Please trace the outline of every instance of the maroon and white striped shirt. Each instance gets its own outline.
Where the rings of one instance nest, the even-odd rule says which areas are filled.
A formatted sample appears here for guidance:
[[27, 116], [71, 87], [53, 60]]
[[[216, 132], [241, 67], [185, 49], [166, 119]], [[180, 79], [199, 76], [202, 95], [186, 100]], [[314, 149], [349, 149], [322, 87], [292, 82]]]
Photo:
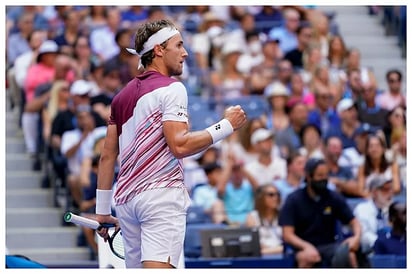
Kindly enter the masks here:
[[148, 189], [178, 187], [184, 188], [182, 160], [173, 156], [166, 142], [163, 132], [162, 122], [168, 120], [188, 122], [187, 109], [187, 92], [183, 84], [172, 78], [150, 70], [138, 76], [127, 84], [114, 98], [111, 107], [111, 115], [109, 123], [117, 126], [117, 132], [119, 140], [119, 154], [120, 166], [114, 198], [116, 204], [122, 204], [130, 200], [138, 194]]

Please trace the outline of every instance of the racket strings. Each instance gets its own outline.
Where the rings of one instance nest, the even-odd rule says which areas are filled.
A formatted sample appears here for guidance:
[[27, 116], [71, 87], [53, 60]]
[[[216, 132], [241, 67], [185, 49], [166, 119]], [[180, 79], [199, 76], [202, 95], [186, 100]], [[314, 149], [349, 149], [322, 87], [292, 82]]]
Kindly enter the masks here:
[[122, 257], [124, 257], [124, 248], [123, 241], [121, 233], [121, 231], [119, 231], [119, 232], [115, 234], [112, 241], [112, 245], [113, 251]]

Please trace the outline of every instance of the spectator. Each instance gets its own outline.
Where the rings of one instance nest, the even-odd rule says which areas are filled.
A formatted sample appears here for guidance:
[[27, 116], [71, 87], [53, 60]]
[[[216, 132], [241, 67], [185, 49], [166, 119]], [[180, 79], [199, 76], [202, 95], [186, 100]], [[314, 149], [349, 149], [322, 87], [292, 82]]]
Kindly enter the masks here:
[[313, 28], [313, 34], [312, 41], [320, 46], [322, 59], [326, 61], [329, 51], [329, 42], [331, 38], [329, 26], [329, 19], [325, 13], [321, 11], [316, 9], [312, 9], [307, 15], [308, 19]]
[[278, 70], [278, 63], [281, 57], [279, 46], [279, 40], [275, 39], [275, 40], [268, 38], [263, 42], [262, 47], [263, 61], [257, 65], [252, 67], [250, 71], [249, 82], [249, 88], [251, 94], [263, 94], [265, 87], [276, 79]]
[[282, 230], [278, 223], [279, 214], [281, 202], [281, 197], [277, 188], [271, 184], [266, 184], [257, 188], [255, 196], [255, 210], [251, 211], [247, 216], [246, 223], [246, 227], [259, 228], [259, 235], [261, 254], [265, 255], [270, 254], [281, 254], [283, 251]]
[[402, 202], [393, 202], [389, 207], [389, 221], [391, 225], [390, 231], [386, 232], [382, 231], [378, 232], [378, 237], [374, 244], [373, 250], [375, 255], [384, 255], [389, 254], [401, 256], [406, 256], [406, 236], [407, 232], [406, 227], [406, 220], [407, 216], [406, 209], [406, 204]]
[[249, 212], [253, 210], [254, 192], [258, 186], [256, 181], [245, 170], [242, 162], [236, 161], [233, 157], [229, 157], [224, 163], [231, 166], [230, 179], [226, 181], [222, 180], [218, 186], [217, 184], [218, 196], [223, 200], [224, 206], [229, 224], [239, 226], [243, 226], [246, 221], [246, 217]]
[[264, 96], [268, 99], [269, 111], [261, 117], [265, 124], [268, 129], [276, 133], [283, 130], [289, 126], [289, 117], [286, 111], [286, 106], [289, 96], [288, 90], [282, 83], [278, 81], [274, 81], [267, 86], [264, 91]]
[[346, 62], [346, 58], [348, 53], [344, 39], [341, 35], [333, 35], [329, 40], [329, 49], [327, 57], [328, 62], [330, 71], [330, 75], [332, 83], [337, 83], [346, 81], [346, 77], [347, 77], [346, 73], [344, 69]]
[[15, 59], [22, 54], [31, 50], [29, 43], [29, 37], [34, 29], [34, 13], [30, 12], [25, 12], [17, 19], [17, 23], [16, 27], [17, 31], [15, 33], [11, 33], [7, 38], [7, 46], [6, 50], [7, 64], [6, 68], [10, 68], [14, 65]]
[[[358, 258], [361, 230], [359, 222], [353, 215], [347, 203], [341, 195], [333, 191], [328, 190], [327, 185], [329, 170], [324, 160], [318, 159], [309, 159], [305, 166], [305, 174], [306, 187], [295, 191], [288, 196], [286, 201], [280, 212], [279, 223], [282, 227], [284, 241], [293, 248], [298, 268], [304, 268], [320, 266], [327, 267], [333, 267], [332, 260], [340, 246], [347, 243], [349, 254], [344, 255], [349, 258], [348, 264], [343, 267], [358, 267]], [[353, 235], [345, 239], [343, 242], [335, 239], [336, 225], [338, 221], [351, 226]]]
[[114, 97], [122, 87], [119, 67], [113, 66], [115, 65], [105, 64], [103, 70], [103, 76], [101, 85], [101, 89], [98, 94], [94, 96], [90, 96], [90, 104], [95, 112], [101, 116], [103, 120], [108, 121], [110, 114], [110, 106], [112, 101]]
[[122, 10], [121, 13], [121, 23], [123, 28], [127, 28], [132, 29], [136, 28], [139, 24], [148, 19], [148, 11], [147, 7], [138, 5], [130, 5], [132, 6], [127, 6], [126, 9]]
[[354, 175], [349, 167], [342, 166], [339, 164], [339, 160], [342, 156], [342, 142], [339, 137], [331, 136], [325, 140], [324, 153], [325, 157], [325, 161], [328, 167], [329, 171], [329, 182], [333, 183], [337, 191], [341, 193], [345, 198], [352, 197], [362, 197], [363, 193], [359, 189], [358, 184]]
[[287, 177], [284, 179], [279, 179], [274, 181], [273, 183], [280, 193], [282, 206], [286, 200], [289, 194], [300, 188], [302, 188], [305, 186], [304, 181], [304, 167], [307, 159], [305, 156], [298, 153], [293, 153], [286, 159], [287, 163]]
[[[55, 68], [54, 64], [57, 56], [58, 48], [57, 44], [54, 41], [48, 40], [43, 42], [39, 49], [35, 65], [32, 65], [28, 70], [24, 86], [25, 98], [26, 105], [30, 103], [35, 97], [35, 90], [39, 85], [47, 83], [53, 80], [55, 76]], [[39, 117], [40, 117], [38, 112], [31, 112], [24, 110], [22, 117], [22, 126], [27, 152], [32, 155], [38, 152], [37, 149], [37, 140]]]
[[90, 34], [90, 42], [93, 53], [97, 54], [101, 61], [105, 61], [109, 59], [118, 54], [120, 50], [115, 40], [115, 36], [120, 26], [121, 17], [120, 16], [120, 10], [116, 7], [112, 7], [109, 9], [107, 9], [107, 25], [103, 27], [93, 30]]
[[228, 223], [228, 219], [225, 210], [223, 201], [219, 198], [218, 193], [218, 186], [229, 179], [231, 168], [230, 164], [226, 164], [224, 170], [221, 165], [215, 162], [214, 163], [210, 163], [203, 166], [205, 172], [208, 180], [207, 184], [200, 185], [193, 190], [192, 199], [195, 206], [201, 206], [204, 210], [206, 214], [208, 214], [214, 223]]
[[[234, 155], [235, 159], [242, 160], [246, 164], [255, 160], [259, 157], [255, 146], [251, 145], [251, 136], [257, 129], [266, 127], [265, 126], [261, 118], [253, 118], [247, 120], [246, 124], [236, 132], [227, 138], [222, 142], [222, 153], [225, 155], [229, 153]], [[278, 151], [275, 147], [273, 150], [274, 155], [277, 155]]]
[[315, 106], [315, 101], [314, 94], [310, 91], [308, 87], [303, 80], [303, 77], [300, 72], [293, 72], [290, 79], [290, 93], [289, 100], [300, 100], [304, 102], [307, 106], [309, 111], [311, 111]]
[[329, 128], [324, 137], [324, 138], [328, 138], [330, 136], [338, 136], [342, 141], [343, 149], [351, 148], [356, 146], [354, 139], [355, 131], [359, 127], [361, 123], [357, 120], [357, 112], [356, 108], [355, 103], [351, 98], [345, 98], [340, 100], [336, 107], [336, 111], [339, 116], [340, 120], [339, 124]]
[[378, 231], [383, 230], [387, 230], [389, 224], [388, 213], [388, 209], [393, 197], [393, 192], [392, 179], [383, 175], [375, 175], [369, 184], [370, 198], [366, 201], [359, 203], [354, 209], [354, 214], [359, 221], [362, 229], [361, 238], [361, 245], [364, 252], [371, 252], [374, 244], [378, 236]]
[[[255, 13], [255, 20], [257, 24], [261, 25], [260, 29], [264, 34], [268, 34], [271, 29], [272, 29], [274, 24], [275, 25], [279, 26], [282, 24], [283, 18], [282, 7], [277, 7], [270, 5], [265, 5], [259, 8], [261, 9]], [[272, 22], [269, 25], [268, 22]]]
[[377, 134], [373, 135], [369, 135], [366, 142], [365, 149], [366, 152], [364, 164], [359, 167], [358, 174], [358, 183], [360, 191], [363, 192], [363, 197], [368, 197], [370, 194], [369, 190], [371, 181], [376, 175], [383, 175], [387, 177], [392, 179], [393, 194], [399, 194], [401, 190], [401, 185], [399, 177], [399, 167], [396, 161], [389, 162], [385, 155], [386, 146], [385, 144], [384, 137]]
[[260, 128], [253, 132], [251, 136], [251, 144], [256, 147], [256, 150], [258, 154], [258, 158], [255, 160], [246, 164], [245, 165], [245, 170], [257, 181], [259, 185], [270, 183], [277, 179], [282, 179], [286, 178], [287, 169], [285, 160], [279, 157], [274, 157], [272, 152], [274, 144], [274, 138], [272, 132], [265, 128]]
[[239, 58], [243, 51], [239, 44], [231, 41], [226, 41], [223, 46], [221, 50], [220, 69], [215, 70], [210, 73], [210, 81], [212, 90], [212, 94], [214, 99], [218, 104], [223, 103], [227, 100], [238, 98], [249, 94], [246, 88], [246, 80], [242, 73], [237, 70], [236, 65]]
[[325, 137], [328, 132], [334, 128], [339, 127], [340, 123], [340, 118], [337, 112], [334, 107], [333, 102], [333, 95], [330, 90], [327, 86], [319, 86], [313, 90], [315, 98], [315, 105], [313, 109], [309, 111], [308, 116], [308, 122], [317, 126], [320, 130], [323, 135], [320, 137]]
[[387, 126], [383, 129], [385, 136], [386, 143], [387, 143], [389, 148], [393, 148], [391, 147], [396, 146], [403, 131], [406, 131], [406, 107], [400, 106], [401, 105], [397, 106], [393, 109], [388, 112], [387, 119]]
[[363, 101], [358, 107], [358, 114], [359, 120], [363, 123], [368, 123], [374, 126], [380, 127], [382, 129], [387, 126], [387, 119], [388, 111], [377, 104], [376, 100], [377, 90], [376, 81], [371, 81], [373, 82], [368, 82], [363, 84], [363, 91], [361, 96]]
[[282, 13], [284, 22], [281, 27], [275, 27], [270, 30], [268, 36], [272, 39], [278, 39], [280, 42], [280, 48], [284, 54], [292, 50], [298, 46], [297, 30], [300, 24], [300, 14], [296, 9], [292, 8], [285, 8]]
[[278, 80], [287, 87], [289, 88], [292, 74], [294, 72], [292, 64], [290, 61], [284, 58], [282, 59], [280, 59], [277, 63], [276, 72], [277, 70], [277, 80]]
[[399, 70], [393, 69], [395, 70], [389, 70], [386, 74], [386, 81], [388, 86], [388, 90], [378, 95], [376, 100], [378, 105], [385, 109], [389, 111], [393, 109], [397, 106], [406, 106], [406, 99], [403, 93], [402, 88], [402, 74]]
[[185, 184], [191, 196], [193, 193], [195, 188], [201, 185], [207, 184], [208, 180], [206, 174], [204, 170], [204, 166], [211, 163], [220, 162], [221, 158], [221, 149], [215, 146], [211, 146], [202, 152], [186, 158], [184, 160], [184, 177]]
[[8, 70], [8, 79], [10, 86], [12, 102], [15, 106], [19, 107], [21, 112], [23, 111], [23, 107], [25, 103], [25, 98], [23, 98], [24, 86], [26, 79], [28, 71], [31, 65], [35, 64], [39, 49], [41, 45], [46, 39], [46, 34], [44, 31], [34, 30], [29, 36], [28, 38], [30, 50], [18, 56], [15, 61], [13, 67]]
[[[247, 77], [247, 81], [249, 82], [250, 73], [252, 68], [258, 65], [264, 61], [264, 56], [262, 52], [263, 44], [257, 31], [251, 31], [245, 33], [245, 52], [241, 54], [237, 62], [236, 67], [243, 75]], [[253, 90], [249, 91], [253, 94]]]
[[79, 35], [75, 41], [73, 45], [73, 58], [76, 60], [79, 71], [79, 75], [81, 79], [84, 79], [90, 81], [92, 80], [92, 75], [91, 77], [93, 62], [97, 62], [98, 58], [97, 55], [93, 54], [91, 50], [89, 36], [83, 35]]
[[342, 99], [345, 98], [350, 98], [354, 101], [357, 108], [358, 108], [363, 101], [361, 94], [362, 94], [363, 90], [362, 82], [361, 77], [361, 72], [359, 69], [355, 68], [354, 69], [348, 70], [347, 73], [347, 80], [344, 84], [343, 92], [342, 95]]
[[73, 9], [66, 11], [63, 15], [62, 20], [63, 18], [64, 27], [63, 32], [55, 37], [54, 40], [59, 47], [59, 51], [70, 56], [73, 56], [74, 44], [77, 39], [81, 33], [81, 22], [80, 18], [81, 18], [79, 11]]
[[80, 179], [80, 173], [84, 155], [91, 150], [90, 144], [87, 140], [91, 134], [94, 134], [95, 129], [98, 130], [91, 112], [91, 106], [86, 104], [77, 106], [76, 111], [77, 126], [74, 129], [64, 132], [61, 139], [61, 145], [60, 149], [61, 153], [67, 160], [68, 169], [67, 180], [71, 197], [75, 208], [79, 208], [82, 198]]
[[289, 60], [292, 64], [294, 70], [298, 70], [298, 71], [303, 69], [303, 54], [305, 50], [309, 47], [310, 43], [312, 40], [312, 36], [313, 30], [310, 24], [301, 24], [297, 29], [296, 33], [298, 42], [296, 47], [295, 47], [290, 50], [286, 51], [283, 58]]
[[118, 47], [120, 49], [118, 53], [111, 58], [105, 62], [105, 66], [111, 67], [115, 67], [119, 70], [120, 74], [121, 85], [124, 86], [138, 74], [138, 67], [139, 59], [138, 55], [130, 54], [126, 48], [130, 48], [130, 46], [132, 39], [132, 32], [128, 29], [121, 29], [117, 31], [115, 36], [115, 40]]
[[299, 153], [306, 157], [307, 159], [312, 158], [324, 158], [323, 148], [322, 143], [322, 133], [318, 126], [312, 123], [308, 123], [303, 126], [299, 134], [301, 140], [302, 146], [299, 150]]
[[318, 44], [310, 43], [302, 53], [302, 61], [303, 67], [297, 70], [302, 74], [303, 81], [308, 85], [309, 89], [313, 92], [315, 88], [319, 85], [325, 86], [325, 83], [329, 85], [329, 72], [321, 74], [322, 70], [319, 68], [326, 67], [327, 69], [327, 65], [323, 62], [321, 54], [321, 49]]
[[369, 134], [376, 134], [376, 129], [365, 123], [360, 125], [355, 131], [354, 135], [355, 147], [349, 147], [343, 149], [342, 154], [339, 160], [339, 165], [351, 168], [353, 174], [356, 179], [358, 175], [358, 170], [360, 166], [364, 164], [365, 157], [366, 151], [366, 141]]
[[306, 104], [299, 100], [290, 100], [287, 104], [287, 112], [289, 116], [290, 122], [289, 126], [283, 131], [279, 131], [276, 135], [277, 144], [280, 148], [282, 157], [286, 158], [290, 153], [297, 152], [302, 146], [299, 134], [303, 126], [307, 123], [308, 110]]
[[84, 26], [86, 30], [86, 33], [90, 34], [92, 32], [96, 29], [103, 27], [105, 27], [107, 23], [107, 11], [108, 7], [106, 6], [98, 5], [88, 6], [89, 10], [89, 13], [84, 20]]

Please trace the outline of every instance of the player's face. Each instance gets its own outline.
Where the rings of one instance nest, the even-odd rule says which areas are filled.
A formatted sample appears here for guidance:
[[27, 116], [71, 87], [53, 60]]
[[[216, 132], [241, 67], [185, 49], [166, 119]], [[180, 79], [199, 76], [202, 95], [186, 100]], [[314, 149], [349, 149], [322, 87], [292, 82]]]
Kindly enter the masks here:
[[183, 40], [180, 34], [176, 34], [169, 40], [165, 49], [164, 62], [170, 76], [174, 76], [181, 75], [183, 71], [183, 64], [188, 54], [186, 50], [183, 45]]

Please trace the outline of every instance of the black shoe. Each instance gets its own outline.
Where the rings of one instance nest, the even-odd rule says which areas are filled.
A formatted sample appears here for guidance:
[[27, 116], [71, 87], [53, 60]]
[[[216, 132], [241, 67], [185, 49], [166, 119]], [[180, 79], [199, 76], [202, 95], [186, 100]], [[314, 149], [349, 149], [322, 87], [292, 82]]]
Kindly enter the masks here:
[[41, 171], [42, 167], [42, 165], [40, 159], [36, 158], [33, 163], [32, 170], [35, 171]]

